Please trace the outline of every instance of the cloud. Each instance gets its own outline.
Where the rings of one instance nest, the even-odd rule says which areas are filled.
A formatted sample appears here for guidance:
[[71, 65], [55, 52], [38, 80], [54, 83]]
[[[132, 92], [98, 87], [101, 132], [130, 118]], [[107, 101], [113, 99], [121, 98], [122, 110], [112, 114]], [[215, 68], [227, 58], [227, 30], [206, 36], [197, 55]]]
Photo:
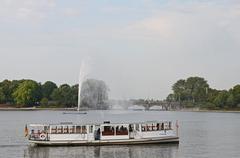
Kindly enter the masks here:
[[63, 14], [66, 16], [71, 17], [76, 17], [80, 15], [80, 13], [79, 9], [69, 8], [67, 8], [63, 10]]
[[170, 35], [172, 31], [172, 28], [170, 19], [164, 16], [154, 16], [156, 17], [152, 17], [144, 19], [140, 21], [135, 22], [126, 27], [126, 30], [128, 30], [133, 33], [134, 32], [139, 32], [136, 34], [142, 34], [146, 36], [159, 36], [166, 37]]
[[50, 10], [56, 6], [55, 0], [20, 0], [22, 1], [16, 0], [4, 0], [0, 1], [0, 15], [1, 19], [3, 19], [7, 21], [10, 19], [15, 20], [37, 20], [42, 19], [46, 17], [49, 10]]
[[216, 37], [222, 34], [227, 34], [229, 38], [231, 36], [235, 36], [239, 29], [236, 29], [236, 27], [240, 27], [240, 9], [239, 5], [234, 4], [224, 5], [218, 5], [210, 3], [193, 3], [181, 5], [177, 3], [172, 3], [160, 9], [152, 10], [152, 14], [139, 20], [131, 22], [121, 30], [122, 34], [127, 35], [127, 37], [135, 37], [144, 39], [148, 38], [149, 39], [171, 39], [175, 41], [178, 40], [186, 40], [192, 41], [192, 39], [200, 38], [204, 39], [210, 37]]

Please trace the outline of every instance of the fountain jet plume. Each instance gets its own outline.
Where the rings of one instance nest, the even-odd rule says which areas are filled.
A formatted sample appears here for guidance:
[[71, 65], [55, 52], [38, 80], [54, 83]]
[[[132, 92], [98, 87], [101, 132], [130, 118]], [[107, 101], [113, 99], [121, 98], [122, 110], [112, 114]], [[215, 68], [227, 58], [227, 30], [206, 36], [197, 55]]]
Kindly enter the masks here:
[[82, 85], [86, 78], [86, 76], [89, 74], [86, 74], [90, 71], [86, 68], [90, 68], [86, 66], [89, 66], [85, 64], [87, 63], [85, 61], [87, 60], [82, 60], [80, 67], [79, 77], [79, 81], [78, 96], [78, 102], [77, 113], [73, 112], [63, 112], [63, 114], [87, 114], [87, 112], [78, 112], [80, 111], [81, 99], [81, 93]]
[[82, 85], [85, 79], [86, 79], [87, 73], [87, 66], [85, 61], [84, 59], [81, 63], [79, 75], [79, 81], [78, 96], [78, 106], [77, 111], [80, 111], [81, 99], [81, 93]]

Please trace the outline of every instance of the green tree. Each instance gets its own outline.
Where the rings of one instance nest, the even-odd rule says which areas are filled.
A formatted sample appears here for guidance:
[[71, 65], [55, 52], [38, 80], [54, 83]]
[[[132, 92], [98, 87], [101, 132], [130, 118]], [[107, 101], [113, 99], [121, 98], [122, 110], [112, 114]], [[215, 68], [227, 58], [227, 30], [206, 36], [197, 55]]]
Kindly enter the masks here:
[[174, 94], [172, 94], [172, 93], [168, 95], [166, 99], [168, 102], [176, 101]]
[[44, 107], [48, 106], [48, 99], [44, 97], [44, 98], [41, 99], [40, 104], [40, 105]]
[[43, 97], [49, 99], [47, 100], [51, 100], [51, 95], [53, 92], [57, 87], [57, 86], [54, 82], [49, 81], [45, 82], [42, 86], [42, 93]]
[[236, 107], [239, 103], [240, 105], [240, 85], [237, 85], [233, 87], [232, 92], [234, 99], [234, 104]]
[[214, 89], [210, 88], [208, 89], [207, 102], [214, 103], [214, 101], [217, 96], [220, 92], [221, 91]]
[[25, 80], [24, 82], [20, 83], [18, 87], [14, 93], [13, 92], [13, 96], [17, 104], [22, 105], [37, 105], [39, 102], [41, 98], [41, 90], [40, 83], [39, 85], [36, 81], [30, 80]]
[[10, 104], [14, 104], [15, 103], [14, 100], [13, 94], [19, 85], [21, 83], [25, 81], [26, 80], [15, 80], [11, 81], [9, 80], [5, 80], [1, 82], [0, 83], [0, 87], [2, 88], [2, 92], [4, 95], [4, 100], [2, 100], [2, 103]]
[[230, 93], [228, 96], [227, 100], [226, 101], [226, 106], [231, 107], [229, 108], [234, 108], [235, 107], [235, 103], [233, 94]]
[[54, 89], [52, 94], [51, 97], [52, 99], [58, 103], [58, 104], [63, 105], [66, 107], [70, 107], [74, 106], [72, 104], [71, 96], [72, 98], [72, 92], [71, 87], [67, 84], [62, 84], [64, 85], [60, 85], [60, 87], [56, 89]]
[[185, 80], [181, 79], [177, 81], [172, 87], [173, 93], [174, 91], [174, 97], [177, 99], [175, 100], [181, 101], [185, 99], [186, 95], [186, 88], [185, 84], [186, 84]]
[[198, 77], [189, 77], [186, 81], [186, 86], [185, 88], [187, 92], [188, 99], [192, 100], [192, 102], [206, 101], [207, 97], [207, 91], [209, 87], [209, 85], [208, 85], [206, 80], [204, 78]]
[[27, 81], [23, 79], [21, 80], [12, 80], [11, 83], [8, 88], [9, 88], [9, 93], [7, 94], [9, 94], [8, 98], [8, 102], [12, 104], [15, 104], [15, 102], [13, 94], [15, 92], [19, 85], [25, 81]]
[[0, 86], [2, 90], [1, 90], [4, 95], [4, 100], [1, 100], [2, 103], [7, 103], [11, 101], [12, 97], [10, 87], [11, 83], [12, 82], [8, 80], [4, 80], [4, 81], [0, 83]]
[[71, 101], [71, 105], [76, 106], [77, 106], [78, 102], [78, 89], [79, 87], [77, 83], [76, 85], [72, 86], [71, 89], [71, 99], [70, 97]]
[[174, 84], [172, 88], [175, 100], [182, 101], [190, 101], [194, 103], [195, 102], [203, 102], [207, 100], [207, 92], [209, 88], [209, 86], [207, 82], [204, 78], [198, 77], [190, 77], [186, 80], [180, 79]]
[[228, 92], [224, 90], [225, 91], [222, 91], [218, 94], [214, 100], [214, 104], [220, 108], [224, 108], [225, 105], [226, 107], [227, 100], [229, 96]]
[[5, 103], [6, 98], [4, 93], [2, 87], [0, 87], [0, 103]]

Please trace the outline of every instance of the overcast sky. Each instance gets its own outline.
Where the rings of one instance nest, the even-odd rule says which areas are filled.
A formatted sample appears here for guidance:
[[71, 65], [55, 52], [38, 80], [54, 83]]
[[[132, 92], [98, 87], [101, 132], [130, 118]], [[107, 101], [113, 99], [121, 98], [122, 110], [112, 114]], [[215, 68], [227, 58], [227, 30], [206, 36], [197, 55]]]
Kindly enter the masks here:
[[48, 80], [55, 81], [58, 85], [64, 83], [73, 84], [77, 83], [81, 61], [85, 60], [88, 70], [88, 78], [93, 78], [104, 80], [110, 88], [110, 98], [120, 99], [139, 98], [153, 98], [164, 99], [171, 91], [171, 86], [179, 79], [191, 76], [201, 76], [208, 80], [211, 87], [219, 89], [228, 89], [235, 85], [240, 83], [240, 0], [123, 0], [119, 1], [99, 0], [0, 0], [0, 80], [9, 79], [19, 79], [26, 78], [35, 80], [43, 83]]

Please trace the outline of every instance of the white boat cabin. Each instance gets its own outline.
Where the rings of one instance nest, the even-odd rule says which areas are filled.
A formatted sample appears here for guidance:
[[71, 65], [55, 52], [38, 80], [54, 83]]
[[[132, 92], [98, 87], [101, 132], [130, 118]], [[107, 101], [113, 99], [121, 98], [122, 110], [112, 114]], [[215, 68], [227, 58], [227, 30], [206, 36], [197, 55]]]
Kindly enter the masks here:
[[172, 122], [167, 121], [161, 122], [153, 121], [155, 122], [132, 123], [115, 123], [105, 122], [102, 124], [87, 124], [83, 125], [70, 123], [52, 124], [33, 124], [29, 125], [30, 132], [29, 136], [29, 140], [38, 141], [85, 141], [89, 142], [93, 141], [116, 140], [122, 140], [137, 139], [150, 138], [172, 136], [176, 136], [176, 131], [173, 130]]

